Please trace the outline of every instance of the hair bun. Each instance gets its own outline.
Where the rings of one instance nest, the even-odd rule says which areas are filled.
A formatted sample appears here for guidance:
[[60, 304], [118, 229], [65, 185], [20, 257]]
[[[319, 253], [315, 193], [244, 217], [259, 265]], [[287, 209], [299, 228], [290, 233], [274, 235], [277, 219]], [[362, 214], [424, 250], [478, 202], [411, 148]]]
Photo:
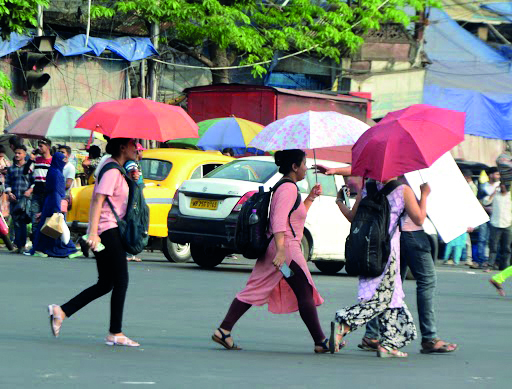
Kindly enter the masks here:
[[282, 164], [282, 156], [283, 152], [281, 151], [276, 151], [274, 155], [275, 163], [276, 165], [280, 167]]

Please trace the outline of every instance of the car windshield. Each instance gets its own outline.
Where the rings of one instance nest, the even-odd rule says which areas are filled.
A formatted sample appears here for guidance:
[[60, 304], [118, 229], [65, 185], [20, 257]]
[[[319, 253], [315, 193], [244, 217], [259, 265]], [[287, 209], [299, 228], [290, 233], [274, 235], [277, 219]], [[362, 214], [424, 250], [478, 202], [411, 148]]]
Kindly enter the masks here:
[[219, 178], [253, 182], [264, 183], [268, 181], [276, 173], [278, 169], [274, 162], [257, 160], [235, 160], [216, 169], [205, 176], [207, 178]]
[[139, 162], [142, 174], [144, 178], [150, 180], [161, 181], [165, 180], [168, 176], [172, 168], [172, 163], [169, 161], [160, 160], [152, 159], [143, 159]]

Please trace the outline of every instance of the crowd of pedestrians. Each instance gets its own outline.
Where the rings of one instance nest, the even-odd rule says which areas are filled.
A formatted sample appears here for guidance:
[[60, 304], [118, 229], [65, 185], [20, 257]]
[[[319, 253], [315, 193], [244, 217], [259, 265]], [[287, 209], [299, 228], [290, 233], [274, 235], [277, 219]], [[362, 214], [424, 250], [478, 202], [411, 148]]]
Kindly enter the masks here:
[[[71, 242], [65, 245], [59, 240], [52, 239], [39, 233], [47, 218], [56, 213], [66, 214], [68, 207], [70, 195], [70, 190], [74, 187], [77, 180], [77, 169], [73, 161], [73, 150], [67, 145], [53, 145], [50, 139], [38, 139], [36, 148], [29, 153], [23, 139], [17, 136], [11, 136], [9, 140], [9, 146], [14, 156], [12, 162], [7, 158], [4, 146], [0, 145], [0, 203], [3, 215], [11, 226], [9, 236], [14, 244], [14, 252], [21, 254], [38, 256], [67, 257], [72, 259], [82, 255], [81, 251], [76, 249], [75, 244]], [[101, 158], [101, 149], [95, 145], [91, 145], [88, 150], [89, 156], [83, 162], [83, 167], [86, 179], [94, 181], [94, 171], [97, 167]], [[139, 174], [138, 164], [132, 174]]]
[[[408, 355], [399, 350], [417, 338], [417, 330], [406, 304], [402, 284], [408, 269], [413, 273], [417, 286], [416, 294], [422, 354], [456, 352], [458, 345], [440, 340], [437, 332], [434, 306], [436, 282], [435, 262], [428, 236], [423, 229], [430, 187], [426, 184], [421, 185], [421, 198], [417, 199], [403, 177], [398, 177], [382, 182], [369, 180], [361, 184], [354, 206], [350, 210], [344, 202], [344, 191], [339, 192], [336, 202], [343, 215], [352, 223], [363, 199], [373, 193], [383, 193], [390, 205], [390, 252], [383, 272], [376, 277], [359, 276], [358, 303], [337, 310], [330, 325], [330, 336], [326, 336], [319, 321], [317, 307], [324, 302], [310, 274], [300, 244], [308, 210], [323, 190], [318, 183], [302, 203], [296, 206], [298, 195], [297, 183], [305, 178], [307, 169], [305, 153], [300, 150], [286, 150], [275, 153], [275, 160], [284, 179], [271, 198], [269, 218], [269, 245], [264, 255], [258, 259], [244, 289], [236, 295], [221, 323], [212, 335], [212, 340], [230, 350], [242, 349], [233, 341], [231, 332], [238, 321], [252, 306], [267, 305], [271, 313], [290, 313], [298, 311], [313, 340], [315, 353], [339, 352], [345, 345], [344, 337], [365, 325], [366, 330], [359, 345], [361, 349], [374, 352], [381, 358], [404, 358]], [[123, 310], [128, 283], [127, 260], [138, 260], [126, 255], [115, 213], [121, 218], [126, 214], [129, 191], [127, 182], [118, 169], [111, 169], [100, 174], [105, 164], [114, 163], [122, 166], [133, 181], [142, 183], [142, 175], [138, 163], [144, 149], [132, 139], [110, 139], [104, 157], [95, 149], [89, 150], [89, 157], [83, 164], [88, 180], [96, 181], [89, 216], [90, 222], [86, 244], [94, 253], [98, 270], [98, 282], [62, 305], [50, 304], [49, 311], [51, 328], [54, 335], [59, 335], [63, 321], [97, 298], [112, 292], [109, 330], [106, 339], [106, 344], [136, 347], [140, 345], [122, 333]], [[73, 258], [82, 254], [72, 241], [67, 244], [43, 235], [40, 231], [46, 219], [57, 212], [65, 212], [65, 200], [75, 182], [76, 168], [69, 162], [73, 151], [66, 145], [53, 148], [49, 139], [39, 140], [37, 151], [29, 155], [20, 138], [13, 138], [10, 144], [15, 159], [10, 163], [0, 147], [0, 166], [1, 184], [13, 218], [14, 240], [18, 254], [24, 251], [27, 241], [27, 224], [32, 223], [32, 248], [24, 253], [31, 255]], [[477, 188], [470, 172], [463, 172], [471, 189], [490, 216], [490, 221], [470, 233], [478, 235], [478, 246], [473, 250], [469, 234], [464, 234], [447, 244], [444, 263], [458, 264], [465, 248], [468, 256], [466, 264], [488, 271], [498, 268], [498, 260], [503, 271], [489, 280], [499, 294], [504, 295], [502, 284], [512, 275], [510, 264], [512, 237], [512, 201], [509, 181], [500, 182], [500, 172], [494, 167], [487, 170], [489, 181]], [[350, 174], [350, 168], [324, 169], [325, 174]]]

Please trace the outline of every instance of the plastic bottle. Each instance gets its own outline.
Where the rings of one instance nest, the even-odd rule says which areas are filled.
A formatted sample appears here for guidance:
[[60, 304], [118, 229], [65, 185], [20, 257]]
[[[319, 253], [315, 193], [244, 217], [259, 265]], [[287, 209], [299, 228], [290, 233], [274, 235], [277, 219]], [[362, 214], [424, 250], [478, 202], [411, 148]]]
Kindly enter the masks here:
[[250, 225], [257, 224], [259, 222], [259, 218], [257, 214], [257, 210], [253, 208], [252, 213], [249, 218], [249, 223]]

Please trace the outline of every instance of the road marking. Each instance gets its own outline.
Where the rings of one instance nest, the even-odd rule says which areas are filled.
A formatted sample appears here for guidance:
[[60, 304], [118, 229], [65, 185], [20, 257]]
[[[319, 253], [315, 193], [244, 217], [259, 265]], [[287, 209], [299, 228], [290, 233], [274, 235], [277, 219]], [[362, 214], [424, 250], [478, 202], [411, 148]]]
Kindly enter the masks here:
[[121, 382], [121, 384], [125, 384], [138, 385], [152, 385], [157, 383], [155, 382], [150, 382], [152, 381], [144, 382], [127, 381], [125, 382]]
[[465, 273], [470, 274], [476, 274], [476, 272], [468, 271]]

